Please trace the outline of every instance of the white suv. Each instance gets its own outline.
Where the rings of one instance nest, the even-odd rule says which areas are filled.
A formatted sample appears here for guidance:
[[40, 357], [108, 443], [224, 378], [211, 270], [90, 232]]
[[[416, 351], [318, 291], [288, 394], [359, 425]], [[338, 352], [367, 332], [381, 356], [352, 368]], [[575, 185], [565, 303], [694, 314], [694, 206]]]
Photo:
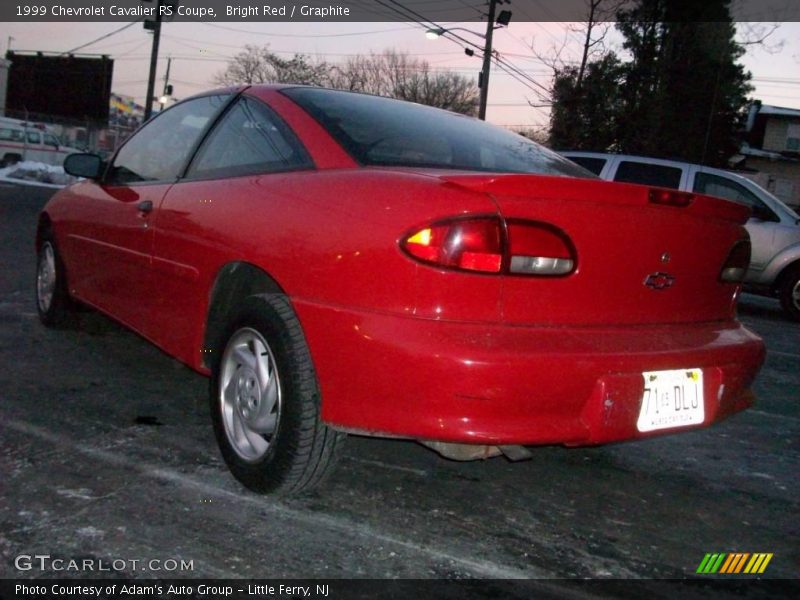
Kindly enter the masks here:
[[606, 180], [658, 186], [711, 195], [741, 203], [753, 208], [752, 216], [746, 225], [752, 244], [751, 262], [745, 280], [748, 291], [769, 296], [778, 296], [785, 311], [792, 319], [800, 321], [800, 216], [773, 195], [748, 179], [728, 171], [690, 163], [636, 156], [574, 151], [565, 151], [561, 154]]

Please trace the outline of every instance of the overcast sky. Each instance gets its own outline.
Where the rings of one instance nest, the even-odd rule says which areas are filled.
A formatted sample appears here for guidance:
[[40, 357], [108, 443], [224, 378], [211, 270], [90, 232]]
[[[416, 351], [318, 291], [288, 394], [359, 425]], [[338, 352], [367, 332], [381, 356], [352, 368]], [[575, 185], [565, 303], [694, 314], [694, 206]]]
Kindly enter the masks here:
[[[184, 97], [212, 87], [212, 75], [224, 69], [228, 58], [236, 54], [246, 44], [269, 44], [272, 51], [286, 57], [298, 51], [331, 62], [342, 62], [352, 54], [391, 49], [408, 52], [428, 61], [434, 69], [450, 69], [475, 79], [481, 66], [480, 58], [466, 56], [461, 46], [446, 39], [427, 40], [422, 27], [415, 23], [234, 23], [165, 23], [162, 32], [157, 91], [162, 88], [167, 56], [173, 57], [170, 79], [177, 97]], [[549, 86], [551, 70], [530, 52], [532, 43], [538, 54], [547, 57], [555, 55], [554, 47], [564, 47], [561, 55], [566, 61], [580, 58], [580, 36], [570, 30], [569, 24], [513, 21], [508, 28], [496, 30], [494, 47], [507, 62], [535, 82], [492, 68], [487, 119], [499, 125], [543, 127], [547, 124], [549, 112], [546, 107], [533, 108], [528, 103], [541, 104], [536, 92], [537, 85]], [[770, 48], [751, 47], [742, 61], [753, 75], [754, 97], [765, 103], [800, 109], [800, 23], [783, 23], [768, 40]], [[142, 104], [146, 91], [151, 35], [137, 22], [125, 30], [84, 48], [80, 52], [109, 54], [115, 61], [112, 91], [133, 97]], [[121, 23], [2, 23], [0, 42], [5, 50], [10, 37], [12, 50], [69, 51], [120, 27]], [[475, 22], [446, 24], [480, 33], [484, 26]], [[459, 34], [480, 44], [481, 39], [459, 29]], [[612, 31], [609, 41], [612, 48], [619, 44], [618, 36]]]

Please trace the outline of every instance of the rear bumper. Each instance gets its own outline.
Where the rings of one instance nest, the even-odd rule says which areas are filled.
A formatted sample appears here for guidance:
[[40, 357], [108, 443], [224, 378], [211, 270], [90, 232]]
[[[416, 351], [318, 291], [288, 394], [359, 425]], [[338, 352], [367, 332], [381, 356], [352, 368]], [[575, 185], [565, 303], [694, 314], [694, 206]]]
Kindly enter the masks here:
[[[735, 321], [673, 325], [575, 328], [518, 327], [493, 324], [455, 323], [342, 309], [294, 300], [304, 330], [322, 389], [322, 419], [332, 426], [358, 433], [477, 444], [547, 444], [589, 445], [654, 435], [636, 430], [643, 391], [642, 371], [703, 368], [705, 416], [703, 427], [752, 405], [749, 387], [765, 358], [762, 340]], [[654, 431], [656, 435], [688, 428]]]

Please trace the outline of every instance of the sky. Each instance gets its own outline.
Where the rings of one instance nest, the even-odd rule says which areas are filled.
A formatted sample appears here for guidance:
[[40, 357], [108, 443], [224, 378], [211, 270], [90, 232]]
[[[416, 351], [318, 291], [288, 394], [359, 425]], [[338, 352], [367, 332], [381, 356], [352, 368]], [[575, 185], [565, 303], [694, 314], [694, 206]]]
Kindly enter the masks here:
[[[430, 63], [432, 68], [452, 70], [476, 80], [481, 67], [480, 58], [466, 56], [461, 46], [444, 38], [428, 40], [423, 27], [415, 23], [378, 22], [372, 23], [196, 23], [165, 23], [162, 29], [157, 91], [161, 90], [168, 57], [172, 57], [170, 79], [176, 97], [181, 98], [214, 87], [212, 79], [245, 44], [268, 45], [274, 53], [287, 57], [299, 52], [329, 62], [342, 62], [354, 54], [391, 49], [407, 52]], [[546, 129], [549, 111], [537, 92], [540, 86], [549, 87], [552, 72], [546, 62], [557, 54], [566, 62], [580, 59], [580, 35], [574, 31], [579, 24], [511, 20], [510, 26], [494, 31], [494, 47], [507, 62], [525, 75], [515, 77], [493, 66], [490, 79], [487, 120], [505, 127]], [[767, 104], [800, 109], [800, 23], [780, 23], [764, 45], [750, 46], [741, 63], [753, 74], [754, 97]], [[80, 53], [109, 54], [115, 61], [112, 91], [143, 102], [146, 90], [152, 36], [138, 22], [126, 29], [81, 49]], [[0, 48], [21, 51], [67, 52], [120, 28], [120, 23], [6, 23], [0, 27]], [[468, 32], [483, 33], [485, 28], [480, 22], [443, 24], [465, 38], [482, 45], [483, 39]], [[620, 38], [612, 29], [607, 39], [610, 47], [620, 49]], [[739, 35], [747, 35], [742, 26]]]

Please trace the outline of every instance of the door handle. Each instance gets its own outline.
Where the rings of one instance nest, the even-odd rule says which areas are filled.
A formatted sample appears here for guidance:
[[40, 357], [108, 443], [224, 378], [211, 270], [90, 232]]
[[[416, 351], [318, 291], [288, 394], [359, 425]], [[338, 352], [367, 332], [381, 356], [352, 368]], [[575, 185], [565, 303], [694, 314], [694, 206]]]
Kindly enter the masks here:
[[145, 213], [150, 213], [153, 209], [153, 202], [150, 200], [142, 200], [137, 204], [137, 208], [140, 212]]

